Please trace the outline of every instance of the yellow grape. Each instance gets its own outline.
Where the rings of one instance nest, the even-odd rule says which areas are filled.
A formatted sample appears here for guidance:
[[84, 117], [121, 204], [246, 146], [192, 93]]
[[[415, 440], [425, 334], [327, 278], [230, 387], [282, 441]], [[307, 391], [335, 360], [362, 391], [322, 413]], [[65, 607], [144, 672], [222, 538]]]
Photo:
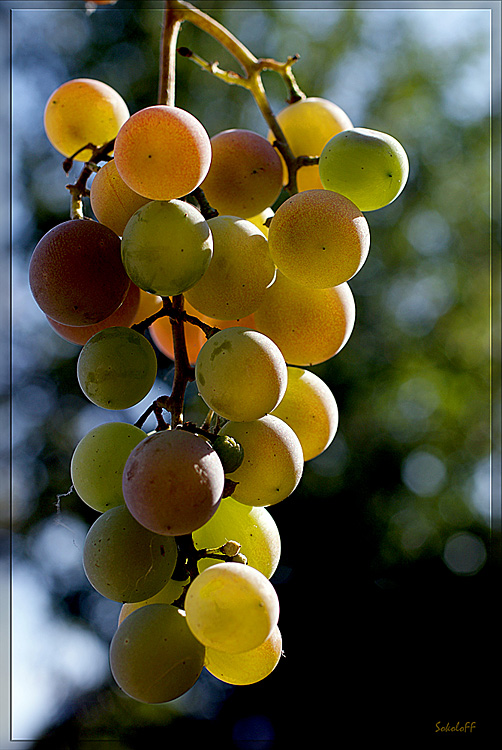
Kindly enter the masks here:
[[279, 615], [279, 602], [274, 587], [264, 575], [250, 566], [239, 563], [229, 562], [209, 567], [194, 579], [186, 593], [185, 608], [188, 626], [197, 639], [207, 647], [234, 654], [249, 651], [257, 647], [267, 639], [277, 624]]
[[236, 654], [231, 654], [206, 647], [205, 666], [212, 675], [229, 684], [238, 685], [246, 685], [253, 684], [262, 680], [270, 674], [276, 667], [282, 655], [282, 637], [277, 625], [269, 637], [258, 647], [247, 652]]
[[254, 315], [255, 328], [265, 334], [276, 343], [288, 364], [304, 366], [318, 364], [331, 358], [341, 350], [351, 335], [355, 322], [355, 304], [353, 295], [347, 283], [326, 289], [307, 288], [288, 279], [278, 270], [276, 280], [266, 292], [263, 302]]
[[284, 397], [272, 414], [286, 422], [293, 430], [299, 439], [301, 444], [305, 461], [312, 459], [324, 451], [331, 443], [337, 431], [339, 417], [337, 403], [331, 391], [324, 381], [312, 372], [301, 368], [288, 366], [288, 383]]
[[117, 235], [122, 236], [125, 226], [134, 212], [147, 203], [149, 199], [136, 193], [123, 181], [118, 172], [113, 159], [101, 167], [92, 181], [90, 189], [90, 199], [91, 207], [98, 221], [112, 229]]
[[[61, 153], [68, 157], [73, 155], [76, 151], [90, 143], [98, 148], [114, 138], [123, 124], [129, 117], [129, 111], [125, 102], [117, 92], [107, 84], [93, 79], [79, 78], [68, 81], [57, 88], [48, 99], [44, 114], [44, 124], [46, 135], [53, 146]], [[85, 149], [75, 156], [75, 161], [88, 161], [92, 156], [91, 149]]]
[[208, 172], [211, 161], [211, 145], [209, 137], [202, 124], [190, 113], [180, 108], [164, 105], [155, 105], [143, 109], [133, 114], [121, 128], [116, 138], [114, 154], [116, 167], [123, 180], [133, 191], [152, 200], [164, 201], [179, 198], [188, 194], [198, 187]]
[[194, 636], [188, 627], [185, 613], [170, 604], [156, 603], [140, 608], [124, 619], [113, 636], [110, 647], [110, 665], [113, 676], [119, 687], [129, 696], [139, 701], [155, 704], [170, 701], [182, 695], [194, 685], [204, 668], [205, 648]]
[[291, 280], [309, 287], [320, 288], [332, 287], [348, 281], [360, 270], [369, 253], [370, 235], [367, 220], [359, 209], [349, 199], [330, 190], [311, 190], [294, 195], [283, 203], [275, 213], [269, 229], [269, 248], [272, 259], [281, 272]]
[[[255, 568], [269, 578], [273, 575], [279, 562], [281, 551], [281, 541], [277, 525], [269, 512], [263, 507], [252, 507], [244, 505], [231, 497], [223, 498], [217, 511], [207, 523], [193, 533], [193, 539], [197, 549], [220, 547], [228, 541], [237, 541], [241, 546], [241, 552], [247, 559], [248, 564]], [[219, 562], [217, 559], [203, 558], [197, 563], [200, 571]]]
[[213, 255], [207, 270], [196, 284], [186, 292], [186, 298], [195, 309], [204, 314], [213, 318], [233, 320], [252, 314], [257, 308], [262, 300], [265, 290], [274, 280], [276, 270], [268, 249], [268, 245], [265, 235], [251, 222], [232, 216], [218, 216], [207, 221], [213, 237]]
[[213, 240], [208, 224], [198, 209], [184, 201], [173, 200], [169, 201], [151, 201], [137, 210], [127, 223], [122, 236], [121, 251], [122, 261], [129, 278], [143, 290], [161, 296], [172, 296], [180, 294], [192, 287], [202, 276], [208, 267], [213, 253]]
[[[335, 135], [341, 131], [354, 126], [348, 116], [339, 106], [328, 100], [317, 97], [308, 97], [285, 107], [276, 117], [294, 156], [319, 156], [326, 143]], [[318, 165], [300, 167], [297, 176], [297, 183], [299, 191], [323, 188], [320, 180]], [[286, 166], [283, 161], [284, 176], [283, 181], [287, 185], [288, 178]], [[276, 137], [269, 131], [268, 138], [272, 143]]]
[[224, 473], [220, 458], [204, 438], [181, 429], [153, 433], [135, 447], [130, 454], [124, 469], [122, 486], [126, 505], [137, 521], [153, 532], [173, 536], [191, 533], [208, 521], [218, 508], [224, 485]]
[[287, 370], [285, 361], [278, 348], [268, 337], [245, 327], [230, 327], [222, 330], [210, 337], [199, 352], [195, 368], [195, 376], [200, 395], [208, 406], [224, 418], [239, 421], [248, 421], [260, 418], [275, 408], [280, 401], [285, 391], [287, 379]]
[[238, 483], [232, 494], [234, 499], [246, 505], [257, 506], [269, 506], [280, 502], [290, 495], [299, 484], [303, 471], [304, 462], [301, 444], [296, 434], [283, 420], [269, 414], [259, 419], [249, 422], [239, 422], [229, 421], [224, 425], [219, 434], [232, 436], [243, 447], [244, 459], [240, 467], [231, 474], [229, 478]]
[[264, 137], [251, 131], [238, 129], [231, 129], [219, 133], [211, 138], [212, 158], [211, 165], [206, 177], [201, 186], [209, 203], [222, 215], [228, 215], [244, 218], [254, 216], [274, 203], [282, 189], [282, 168], [280, 159], [276, 151]]

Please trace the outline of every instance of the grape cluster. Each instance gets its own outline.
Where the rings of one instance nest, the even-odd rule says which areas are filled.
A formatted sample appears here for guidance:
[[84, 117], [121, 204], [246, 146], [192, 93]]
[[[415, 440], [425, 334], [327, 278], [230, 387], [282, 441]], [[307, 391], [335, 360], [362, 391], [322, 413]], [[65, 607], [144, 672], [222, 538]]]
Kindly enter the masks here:
[[[83, 566], [90, 584], [105, 597], [122, 603], [118, 626], [110, 646], [110, 667], [117, 684], [131, 697], [150, 704], [173, 700], [193, 686], [204, 668], [220, 679], [233, 684], [249, 684], [265, 678], [278, 664], [282, 651], [277, 593], [270, 580], [279, 562], [282, 540], [268, 507], [289, 498], [301, 480], [304, 463], [320, 455], [333, 441], [338, 425], [338, 405], [329, 387], [307, 368], [336, 356], [349, 339], [355, 323], [355, 304], [348, 282], [365, 264], [371, 240], [364, 212], [385, 206], [399, 195], [408, 177], [406, 152], [392, 136], [352, 126], [350, 119], [335, 103], [308, 97], [288, 106], [277, 117], [294, 156], [318, 156], [318, 162], [298, 169], [298, 191], [279, 201], [290, 174], [274, 140], [247, 130], [230, 129], [211, 137], [191, 113], [171, 105], [152, 105], [131, 115], [119, 94], [102, 82], [78, 78], [61, 85], [49, 98], [44, 116], [47, 139], [68, 159], [90, 163], [96, 173], [89, 192], [94, 219], [77, 216], [51, 229], [35, 247], [28, 272], [33, 296], [56, 333], [81, 347], [76, 374], [83, 393], [93, 403], [107, 410], [125, 410], [149, 395], [157, 375], [156, 349], [175, 360], [172, 320], [185, 323], [186, 364], [209, 411], [203, 426], [158, 416], [157, 429], [147, 434], [140, 423], [106, 422], [86, 433], [74, 450], [69, 471], [76, 494], [99, 514], [88, 532], [83, 551]], [[147, 320], [153, 346], [140, 324]]]

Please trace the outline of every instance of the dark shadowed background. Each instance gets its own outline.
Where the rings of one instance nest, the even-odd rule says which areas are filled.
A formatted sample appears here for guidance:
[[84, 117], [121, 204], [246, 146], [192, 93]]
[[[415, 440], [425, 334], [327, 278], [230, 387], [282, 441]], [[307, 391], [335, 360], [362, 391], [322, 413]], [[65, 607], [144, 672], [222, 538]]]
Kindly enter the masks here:
[[[39, 749], [171, 747], [173, 742], [242, 748], [286, 747], [305, 733], [312, 743], [365, 744], [380, 736], [392, 747], [407, 746], [409, 737], [429, 738], [444, 729], [476, 722], [473, 734], [499, 734], [500, 632], [500, 214], [500, 3], [195, 2], [241, 39], [259, 57], [302, 56], [293, 69], [303, 92], [335, 101], [357, 125], [387, 132], [403, 143], [411, 163], [409, 183], [397, 202], [368, 215], [372, 247], [366, 265], [350, 283], [357, 306], [356, 328], [344, 349], [333, 359], [312, 369], [330, 385], [340, 409], [340, 426], [331, 448], [306, 465], [301, 484], [292, 496], [271, 510], [281, 533], [284, 553], [273, 580], [279, 596], [285, 657], [271, 676], [257, 685], [234, 689], [205, 674], [188, 694], [169, 705], [145, 706], [124, 696], [110, 678], [107, 652], [120, 606], [96, 594], [82, 573], [82, 541], [96, 514], [70, 490], [69, 461], [76, 443], [93, 425], [113, 419], [135, 422], [145, 403], [121, 413], [105, 414], [83, 397], [74, 374], [79, 348], [57, 337], [32, 299], [27, 284], [27, 265], [35, 244], [48, 229], [69, 217], [68, 179], [43, 130], [43, 108], [51, 92], [70, 77], [103, 79], [122, 95], [132, 112], [156, 102], [162, 2], [120, 2], [88, 14], [81, 2], [1, 2], [2, 46], [2, 326], [12, 346], [2, 356], [2, 498], [0, 531], [2, 588], [2, 749], [12, 746]], [[178, 62], [176, 103], [201, 119], [210, 135], [235, 126], [267, 135], [267, 128], [248, 91], [223, 84], [181, 57]], [[239, 69], [215, 41], [185, 23], [179, 42], [224, 68]], [[275, 113], [284, 106], [285, 88], [274, 72], [263, 77]], [[173, 369], [163, 358], [153, 397], [168, 391]], [[190, 408], [197, 412], [197, 395], [192, 389]]]

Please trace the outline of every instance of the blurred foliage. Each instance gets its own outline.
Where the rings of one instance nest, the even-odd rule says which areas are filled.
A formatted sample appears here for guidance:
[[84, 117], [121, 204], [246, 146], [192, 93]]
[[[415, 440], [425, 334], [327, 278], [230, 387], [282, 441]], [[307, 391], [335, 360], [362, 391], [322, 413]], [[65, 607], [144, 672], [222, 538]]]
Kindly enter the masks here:
[[[122, 748], [157, 746], [158, 740], [234, 738], [282, 740], [290, 736], [290, 717], [298, 710], [298, 726], [309, 726], [308, 711], [316, 711], [320, 727], [332, 721], [332, 694], [342, 680], [347, 689], [336, 710], [359, 721], [368, 713], [385, 728], [402, 723], [410, 730], [424, 717], [412, 688], [420, 673], [430, 679], [433, 727], [438, 719], [473, 719], [472, 696], [457, 689], [455, 676], [463, 670], [454, 648], [478, 651], [481, 626], [499, 568], [499, 522], [490, 524], [490, 497], [497, 503], [497, 476], [490, 476], [490, 451], [499, 452], [499, 253], [498, 170], [499, 91], [493, 91], [492, 110], [488, 107], [489, 24], [441, 36], [421, 21], [419, 12], [365, 11], [365, 3], [236, 3], [194, 3], [225, 25], [257, 55], [281, 59], [298, 52], [295, 74], [305, 94], [335, 100], [358, 125], [391, 133], [406, 147], [411, 163], [410, 182], [395, 204], [367, 215], [372, 236], [369, 260], [350, 284], [357, 304], [355, 332], [337, 358], [313, 368], [332, 388], [340, 409], [340, 430], [328, 452], [308, 463], [296, 494], [272, 510], [283, 539], [282, 563], [275, 580], [282, 608], [281, 623], [287, 658], [264, 684], [240, 691], [224, 691], [208, 678], [187, 710], [140, 706], [108, 686], [75, 705], [71, 697], [62, 705], [58, 728], [35, 747], [76, 748], [86, 739], [119, 740]], [[15, 555], [40, 565], [58, 617], [83, 620], [107, 642], [114, 630], [113, 612], [107, 620], [83, 577], [58, 575], [35, 543], [60, 510], [61, 524], [91, 523], [95, 516], [70, 490], [69, 463], [74, 446], [91, 426], [105, 418], [81, 396], [74, 372], [79, 348], [58, 339], [31, 304], [24, 275], [33, 246], [47, 230], [68, 217], [67, 177], [43, 133], [42, 112], [47, 97], [64, 80], [82, 76], [104, 80], [123, 94], [132, 112], [156, 101], [161, 3], [123, 1], [86, 16], [80, 2], [61, 2], [58, 9], [13, 12], [14, 221], [13, 380], [13, 521]], [[177, 103], [202, 120], [210, 135], [230, 127], [245, 127], [266, 135], [267, 129], [247, 91], [226, 86], [184, 59], [178, 60]], [[211, 39], [186, 23], [179, 40], [206, 59], [235, 70], [235, 61]], [[283, 107], [286, 91], [270, 72], [264, 78], [274, 111]], [[437, 659], [448, 660], [445, 695], [435, 684]], [[382, 673], [390, 673], [387, 700], [380, 693]], [[172, 376], [169, 362], [158, 358], [167, 383]], [[218, 709], [198, 710], [210, 695]], [[191, 390], [190, 414], [198, 412], [197, 395]], [[468, 612], [459, 605], [464, 597], [471, 597]], [[254, 729], [242, 724], [246, 717], [255, 717]], [[456, 708], [455, 718], [444, 713], [446, 706]], [[483, 673], [472, 683], [480, 689]], [[411, 690], [409, 705], [401, 693]]]

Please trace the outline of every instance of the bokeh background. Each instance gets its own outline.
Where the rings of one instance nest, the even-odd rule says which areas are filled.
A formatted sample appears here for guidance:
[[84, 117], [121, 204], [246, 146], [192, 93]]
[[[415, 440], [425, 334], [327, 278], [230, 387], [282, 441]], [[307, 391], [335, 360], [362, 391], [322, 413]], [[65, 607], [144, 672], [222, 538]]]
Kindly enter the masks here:
[[[2, 443], [1, 570], [2, 580], [2, 747], [61, 749], [115, 747], [125, 750], [199, 742], [226, 747], [287, 747], [303, 733], [312, 743], [387, 739], [392, 748], [437, 733], [437, 727], [475, 722], [477, 734], [497, 731], [500, 663], [498, 602], [500, 597], [500, 148], [500, 4], [373, 2], [195, 2], [225, 25], [259, 57], [302, 56], [293, 70], [304, 93], [333, 100], [347, 112], [355, 125], [389, 132], [405, 146], [411, 163], [409, 183], [396, 203], [367, 215], [372, 237], [369, 260], [350, 284], [356, 300], [357, 322], [347, 346], [333, 359], [312, 369], [330, 385], [340, 409], [340, 427], [331, 448], [307, 465], [296, 493], [272, 510], [283, 541], [281, 564], [273, 579], [279, 596], [285, 657], [272, 675], [259, 685], [233, 689], [205, 674], [188, 694], [168, 705], [148, 707], [126, 698], [110, 680], [107, 645], [115, 629], [119, 605], [103, 599], [87, 583], [80, 563], [83, 539], [96, 514], [70, 492], [69, 460], [76, 443], [93, 425], [113, 419], [135, 421], [145, 403], [123, 413], [104, 414], [81, 395], [74, 372], [79, 348], [58, 338], [32, 300], [27, 283], [27, 266], [34, 245], [48, 229], [69, 217], [68, 178], [42, 130], [46, 98], [63, 82], [74, 77], [100, 78], [121, 93], [132, 112], [156, 102], [162, 2], [119, 2], [87, 13], [83, 2], [1, 2], [2, 52], [2, 135], [10, 120], [11, 204], [7, 160], [2, 148], [2, 241]], [[266, 135], [267, 128], [249, 93], [238, 87], [229, 87], [180, 57], [177, 78], [177, 104], [200, 118], [210, 134], [240, 126]], [[237, 64], [210, 38], [185, 23], [179, 42], [235, 71]], [[286, 89], [274, 73], [263, 78], [275, 113], [285, 105]], [[152, 397], [168, 392], [173, 377], [170, 362], [163, 357]], [[197, 393], [190, 391], [190, 408], [197, 412]]]

